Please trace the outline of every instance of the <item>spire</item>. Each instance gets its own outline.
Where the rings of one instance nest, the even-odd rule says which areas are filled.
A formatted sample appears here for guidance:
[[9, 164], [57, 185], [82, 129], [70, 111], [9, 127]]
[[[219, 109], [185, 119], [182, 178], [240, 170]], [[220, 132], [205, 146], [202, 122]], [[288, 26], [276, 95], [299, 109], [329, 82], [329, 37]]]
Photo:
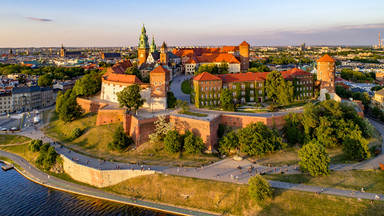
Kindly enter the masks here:
[[150, 46], [150, 52], [153, 53], [151, 52], [156, 52], [156, 46], [154, 38], [154, 36], [153, 34], [152, 40], [152, 44]]
[[139, 40], [139, 46], [137, 47], [147, 49], [149, 48], [148, 42], [148, 38], [146, 34], [146, 30], [144, 24], [143, 25], [142, 30]]
[[163, 53], [166, 53], [167, 51], [167, 46], [164, 40], [160, 50], [162, 54]]
[[146, 34], [146, 30], [143, 22], [142, 33], [142, 34]]

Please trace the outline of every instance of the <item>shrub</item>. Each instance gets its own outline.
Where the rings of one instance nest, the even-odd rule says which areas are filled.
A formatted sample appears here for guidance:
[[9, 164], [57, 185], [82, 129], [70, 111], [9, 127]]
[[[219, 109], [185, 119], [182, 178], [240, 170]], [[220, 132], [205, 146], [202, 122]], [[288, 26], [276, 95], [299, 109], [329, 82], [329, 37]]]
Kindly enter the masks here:
[[350, 159], [361, 161], [370, 157], [370, 153], [368, 147], [368, 141], [362, 137], [361, 132], [362, 131], [355, 130], [350, 132], [345, 138], [343, 142], [343, 152], [347, 154]]
[[314, 176], [325, 175], [329, 175], [329, 169], [330, 159], [323, 146], [316, 141], [312, 141], [307, 144], [303, 146], [303, 148], [299, 150], [298, 154], [301, 160], [299, 163], [300, 167], [305, 170], [308, 170], [311, 175]]
[[82, 132], [80, 128], [74, 128], [71, 133], [72, 140], [73, 139], [75, 139], [81, 136], [82, 134]]
[[170, 108], [174, 108], [176, 106], [176, 102], [177, 100], [175, 96], [174, 97], [174, 93], [169, 91], [168, 93], [167, 91], [167, 107]]
[[175, 153], [181, 151], [183, 146], [182, 147], [182, 143], [180, 140], [180, 134], [175, 130], [170, 130], [172, 131], [168, 131], [164, 139], [165, 150], [170, 153]]
[[261, 202], [270, 197], [271, 197], [272, 193], [269, 183], [259, 174], [258, 174], [255, 176], [250, 178], [248, 182], [249, 186], [248, 187], [249, 192], [249, 196], [253, 199], [259, 202]]
[[192, 133], [188, 133], [188, 134], [184, 139], [184, 148], [187, 153], [196, 154], [197, 154], [201, 153], [204, 149], [204, 143], [201, 137], [195, 137]]
[[29, 145], [28, 148], [29, 150], [33, 152], [37, 152], [41, 150], [40, 149], [42, 146], [42, 140], [32, 140]]
[[113, 136], [113, 138], [112, 142], [108, 144], [108, 148], [111, 150], [116, 150], [120, 152], [121, 152], [127, 149], [133, 142], [132, 138], [130, 136], [126, 135], [122, 126], [119, 126], [115, 132]]

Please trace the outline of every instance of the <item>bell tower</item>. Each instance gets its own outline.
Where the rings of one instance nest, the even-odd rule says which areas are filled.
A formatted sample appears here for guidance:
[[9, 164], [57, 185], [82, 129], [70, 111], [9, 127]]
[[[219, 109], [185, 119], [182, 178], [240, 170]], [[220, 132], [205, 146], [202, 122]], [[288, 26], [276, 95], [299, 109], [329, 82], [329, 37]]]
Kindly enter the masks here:
[[168, 52], [166, 43], [164, 41], [160, 50], [160, 62], [163, 64], [167, 64], [169, 60]]
[[152, 42], [150, 46], [150, 53], [156, 52], [157, 51], [156, 48], [155, 40], [154, 39], [154, 35], [152, 38]]
[[138, 52], [139, 64], [139, 65], [146, 62], [147, 58], [149, 54], [149, 49], [148, 38], [146, 32], [146, 28], [145, 30], [144, 23], [142, 29], [141, 34], [139, 40]]
[[241, 69], [244, 73], [245, 72], [249, 69], [249, 55], [250, 45], [245, 41], [243, 41], [239, 46], [240, 59], [241, 65]]

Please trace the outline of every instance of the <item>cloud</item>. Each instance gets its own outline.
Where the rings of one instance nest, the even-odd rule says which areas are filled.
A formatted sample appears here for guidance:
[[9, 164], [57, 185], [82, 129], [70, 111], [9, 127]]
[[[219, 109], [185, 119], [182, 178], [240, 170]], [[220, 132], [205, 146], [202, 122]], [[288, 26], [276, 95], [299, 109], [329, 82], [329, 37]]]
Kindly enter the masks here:
[[49, 22], [54, 20], [48, 19], [44, 19], [32, 17], [27, 17], [25, 18], [32, 21], [43, 22]]

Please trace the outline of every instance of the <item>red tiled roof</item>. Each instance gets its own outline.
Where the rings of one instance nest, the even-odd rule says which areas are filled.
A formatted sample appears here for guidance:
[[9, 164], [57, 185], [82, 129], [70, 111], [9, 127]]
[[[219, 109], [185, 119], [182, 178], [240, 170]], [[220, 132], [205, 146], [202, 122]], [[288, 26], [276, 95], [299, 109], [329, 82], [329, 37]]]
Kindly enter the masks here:
[[207, 72], [204, 72], [194, 77], [193, 79], [199, 81], [206, 81], [217, 80], [221, 80], [220, 78]]
[[233, 54], [225, 53], [218, 53], [220, 54], [212, 53], [205, 53], [200, 56], [197, 56], [196, 59], [201, 63], [219, 62], [223, 62], [224, 61], [228, 63], [240, 63]]
[[292, 77], [296, 76], [306, 75], [310, 75], [312, 74], [308, 72], [300, 69], [298, 68], [294, 68], [286, 71], [281, 71], [281, 75], [282, 74], [284, 79], [294, 78]]
[[103, 77], [103, 80], [114, 82], [118, 82], [130, 84], [143, 84], [143, 82], [139, 79], [138, 79], [136, 75], [129, 75], [123, 74], [111, 73]]
[[269, 72], [260, 72], [256, 73], [252, 72], [248, 72], [246, 73], [230, 74], [216, 75], [219, 77], [223, 80], [224, 83], [231, 82], [246, 82], [257, 81], [261, 81], [266, 80], [266, 76], [267, 76]]
[[169, 73], [169, 70], [168, 70], [161, 65], [159, 65], [159, 66], [152, 70], [150, 73]]
[[237, 46], [223, 46], [221, 50], [222, 54], [224, 52], [235, 52], [239, 50], [239, 47]]
[[244, 41], [238, 46], [251, 46], [245, 41]]
[[325, 55], [317, 60], [317, 62], [335, 62], [335, 60], [327, 54], [325, 54]]

